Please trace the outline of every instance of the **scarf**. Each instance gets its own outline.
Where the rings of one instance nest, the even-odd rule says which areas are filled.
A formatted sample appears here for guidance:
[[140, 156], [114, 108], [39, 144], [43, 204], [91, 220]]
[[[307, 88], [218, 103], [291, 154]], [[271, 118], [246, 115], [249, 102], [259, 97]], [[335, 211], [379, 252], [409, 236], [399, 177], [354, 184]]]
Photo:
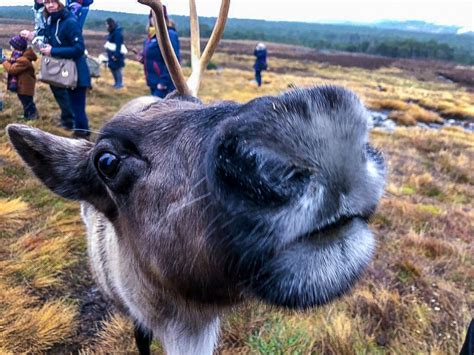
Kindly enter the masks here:
[[17, 49], [13, 50], [12, 54], [11, 55], [10, 62], [14, 62], [23, 55], [24, 52], [19, 50], [15, 50]]
[[148, 38], [151, 39], [156, 35], [156, 31], [154, 27], [150, 26], [148, 30]]

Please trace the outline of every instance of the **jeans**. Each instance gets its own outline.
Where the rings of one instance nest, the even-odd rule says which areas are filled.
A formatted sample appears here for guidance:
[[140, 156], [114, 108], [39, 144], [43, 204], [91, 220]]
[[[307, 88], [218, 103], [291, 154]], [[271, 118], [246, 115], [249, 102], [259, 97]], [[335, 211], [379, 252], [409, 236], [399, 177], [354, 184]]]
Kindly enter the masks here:
[[74, 126], [74, 113], [72, 109], [70, 98], [68, 91], [68, 89], [62, 88], [57, 87], [50, 85], [51, 90], [55, 98], [55, 99], [59, 106], [61, 111], [61, 126], [68, 129], [72, 129]]
[[37, 110], [33, 99], [33, 96], [17, 94], [19, 99], [22, 104], [24, 112], [24, 118], [27, 119], [36, 119], [37, 114]]
[[85, 110], [86, 106], [86, 97], [87, 87], [78, 87], [75, 89], [69, 89], [67, 90], [69, 94], [72, 109], [74, 113], [74, 131], [79, 131], [83, 133], [89, 133], [88, 118]]
[[255, 79], [259, 87], [260, 86], [262, 85], [262, 79], [261, 72], [260, 70], [256, 70], [255, 73]]
[[123, 77], [122, 72], [123, 68], [119, 68], [117, 69], [110, 69], [113, 76], [115, 82], [114, 87], [117, 88], [122, 88], [123, 86]]

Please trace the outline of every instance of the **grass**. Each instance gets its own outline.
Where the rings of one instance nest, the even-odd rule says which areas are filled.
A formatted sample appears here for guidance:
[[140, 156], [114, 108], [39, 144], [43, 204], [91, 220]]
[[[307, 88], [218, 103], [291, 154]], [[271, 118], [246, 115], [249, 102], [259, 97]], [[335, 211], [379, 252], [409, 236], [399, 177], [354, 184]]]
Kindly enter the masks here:
[[[368, 107], [374, 110], [389, 110], [400, 111], [392, 117], [405, 125], [413, 125], [417, 122], [434, 123], [440, 122], [441, 118], [454, 118], [462, 120], [474, 120], [474, 109], [471, 92], [454, 84], [415, 80], [406, 72], [399, 68], [389, 68], [383, 67], [376, 70], [369, 70], [358, 68], [347, 68], [318, 63], [285, 59], [275, 59], [269, 58], [270, 73], [264, 75], [274, 88], [285, 89], [290, 84], [296, 83], [300, 85], [336, 83], [349, 87], [356, 92], [365, 100]], [[251, 68], [253, 57], [244, 55], [232, 56], [218, 52], [215, 58], [216, 63], [220, 62], [231, 67]], [[274, 77], [273, 73], [280, 73]]]
[[[401, 127], [391, 134], [376, 130], [371, 133], [371, 139], [384, 153], [389, 169], [387, 192], [371, 223], [379, 239], [377, 253], [363, 279], [350, 295], [319, 309], [303, 313], [287, 312], [258, 304], [244, 304], [224, 319], [218, 352], [222, 354], [249, 353], [255, 354], [362, 353], [387, 354], [413, 354], [417, 353], [458, 354], [469, 321], [474, 311], [474, 247], [473, 172], [474, 144], [473, 135], [455, 127], [434, 131]], [[7, 142], [5, 132], [0, 132], [0, 353], [32, 352], [79, 352], [83, 354], [134, 352], [132, 325], [128, 319], [112, 311], [104, 320], [84, 318], [81, 309], [85, 302], [84, 293], [92, 287], [87, 261], [84, 231], [80, 221], [78, 204], [60, 199], [41, 186], [23, 166]], [[260, 95], [277, 94], [292, 85], [307, 86], [327, 83], [344, 85], [357, 92], [371, 109], [393, 109], [403, 123], [438, 122], [440, 116], [451, 115], [466, 119], [472, 115], [473, 94], [453, 84], [414, 80], [401, 69], [385, 68], [374, 70], [347, 68], [293, 60], [270, 60], [271, 72], [264, 73], [264, 85], [259, 89], [252, 83], [251, 56], [218, 53], [212, 60], [226, 69], [207, 71], [201, 90], [201, 98], [207, 102], [220, 99], [244, 102]], [[111, 75], [104, 71], [104, 76], [96, 81], [88, 97], [88, 112], [92, 129], [97, 130], [129, 99], [148, 93], [140, 65], [128, 62], [125, 72], [125, 90], [111, 91]], [[36, 97], [41, 119], [29, 124], [60, 135], [70, 134], [57, 127], [59, 112], [47, 86], [39, 84]], [[6, 93], [4, 111], [0, 113], [0, 128], [17, 121], [20, 106], [16, 96]], [[153, 343], [154, 353], [162, 353], [158, 343]]]
[[393, 111], [389, 114], [389, 118], [401, 125], [412, 126], [419, 122], [426, 123], [443, 123], [443, 120], [437, 112], [429, 111], [414, 104], [406, 104], [402, 110], [397, 110]]

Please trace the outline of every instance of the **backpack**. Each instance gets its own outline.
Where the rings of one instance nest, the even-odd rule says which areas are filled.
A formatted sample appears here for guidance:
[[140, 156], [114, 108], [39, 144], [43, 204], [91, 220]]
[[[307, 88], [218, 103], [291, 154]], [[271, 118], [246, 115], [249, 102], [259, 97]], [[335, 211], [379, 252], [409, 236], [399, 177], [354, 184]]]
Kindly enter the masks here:
[[100, 67], [100, 62], [96, 59], [92, 57], [87, 55], [86, 58], [86, 62], [89, 69], [91, 79], [92, 78], [98, 78], [101, 76]]

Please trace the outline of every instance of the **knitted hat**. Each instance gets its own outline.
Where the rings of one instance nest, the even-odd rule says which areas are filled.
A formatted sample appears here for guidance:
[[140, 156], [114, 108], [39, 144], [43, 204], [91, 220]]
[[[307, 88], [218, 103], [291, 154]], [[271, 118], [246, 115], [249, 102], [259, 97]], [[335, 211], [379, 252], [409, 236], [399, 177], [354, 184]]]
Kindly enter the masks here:
[[27, 48], [27, 42], [25, 39], [18, 35], [16, 35], [10, 39], [9, 44], [15, 49], [21, 51], [25, 51]]

